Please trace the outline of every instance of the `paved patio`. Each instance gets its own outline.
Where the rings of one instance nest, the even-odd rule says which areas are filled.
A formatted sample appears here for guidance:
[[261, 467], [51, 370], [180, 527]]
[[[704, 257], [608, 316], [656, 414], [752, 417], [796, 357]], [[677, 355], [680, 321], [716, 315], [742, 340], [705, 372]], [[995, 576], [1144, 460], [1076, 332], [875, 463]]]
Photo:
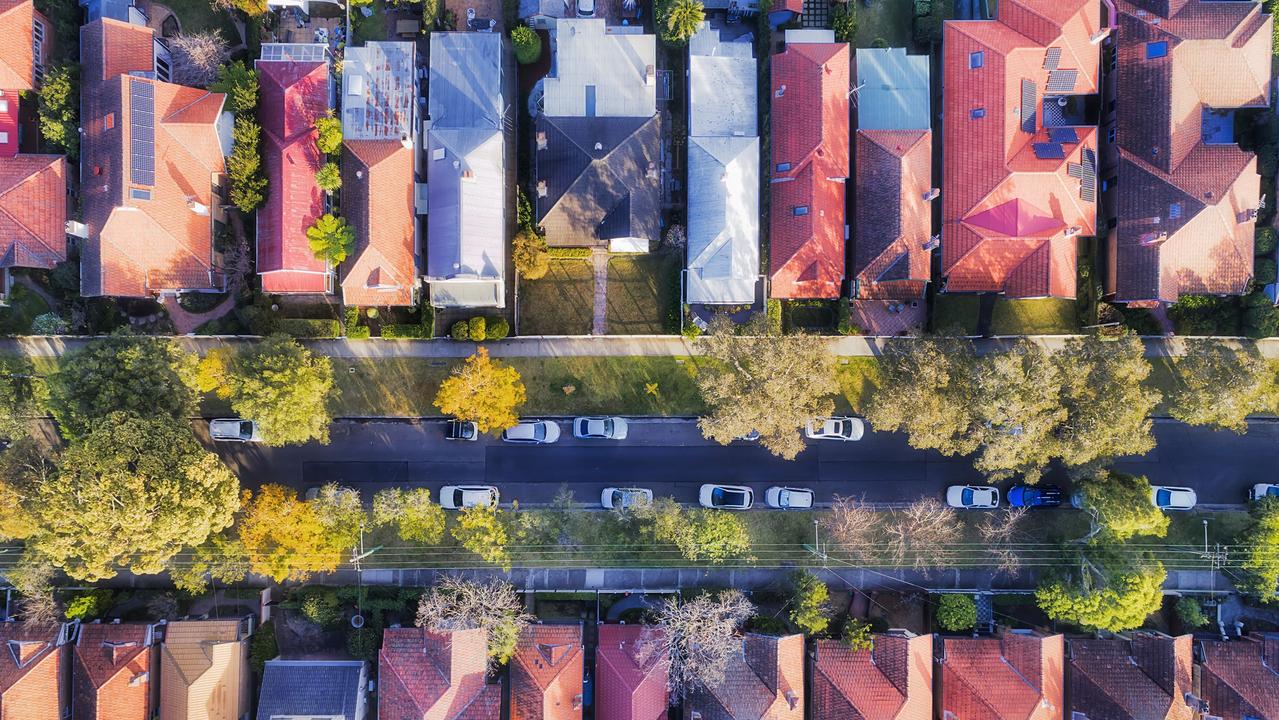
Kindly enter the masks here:
[[850, 302], [850, 318], [866, 335], [881, 336], [917, 335], [922, 333], [927, 317], [926, 303], [921, 299], [916, 301], [859, 300]]

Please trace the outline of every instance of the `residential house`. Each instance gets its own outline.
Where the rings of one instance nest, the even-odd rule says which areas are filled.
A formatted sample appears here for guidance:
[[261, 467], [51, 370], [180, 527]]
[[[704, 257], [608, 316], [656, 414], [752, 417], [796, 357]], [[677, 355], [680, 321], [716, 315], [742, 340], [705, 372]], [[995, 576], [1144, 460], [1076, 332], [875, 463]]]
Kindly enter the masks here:
[[894, 632], [874, 635], [872, 650], [854, 650], [840, 640], [816, 640], [813, 654], [811, 678], [811, 720], [932, 720], [933, 690], [932, 635], [916, 636], [910, 633]]
[[143, 623], [117, 623], [77, 624], [71, 671], [71, 720], [150, 720], [155, 710], [153, 699], [156, 685], [155, 664], [156, 648], [154, 626]]
[[160, 687], [159, 720], [247, 720], [250, 711], [252, 685], [248, 662], [249, 640], [252, 629], [252, 617], [242, 619], [177, 621], [165, 624], [160, 655]]
[[0, 0], [0, 158], [11, 158], [17, 153], [19, 140], [18, 113], [21, 93], [36, 91], [40, 88], [49, 50], [47, 35], [50, 26], [48, 20], [36, 9], [32, 0]]
[[804, 637], [799, 634], [779, 637], [750, 633], [740, 639], [741, 649], [729, 659], [723, 682], [711, 687], [698, 687], [687, 696], [683, 704], [684, 720], [804, 720]]
[[1234, 640], [1196, 639], [1196, 649], [1200, 667], [1200, 698], [1207, 704], [1208, 714], [1227, 720], [1279, 720], [1279, 633], [1254, 633]]
[[508, 122], [514, 110], [506, 98], [511, 82], [503, 74], [504, 37], [501, 33], [439, 32], [431, 33], [431, 66], [427, 128], [428, 245], [426, 278], [433, 307], [505, 307], [505, 276], [507, 225], [507, 180]]
[[921, 299], [930, 277], [931, 248], [932, 148], [928, 55], [908, 55], [904, 48], [856, 49], [857, 127], [854, 144], [854, 205], [851, 298], [856, 299], [907, 301]]
[[499, 684], [486, 684], [488, 666], [486, 630], [476, 629], [437, 633], [420, 628], [389, 628], [384, 630], [383, 645], [379, 653], [378, 717], [382, 720], [500, 720], [503, 690]]
[[786, 32], [786, 50], [772, 59], [771, 83], [772, 154], [770, 232], [770, 297], [784, 299], [833, 299], [839, 297], [845, 274], [845, 183], [850, 174], [849, 120], [850, 59], [848, 43], [835, 43], [833, 31], [791, 30]]
[[643, 34], [638, 26], [605, 27], [604, 19], [559, 19], [553, 28], [555, 53], [552, 74], [544, 79], [543, 112], [535, 119], [534, 204], [537, 222], [546, 230], [548, 245], [605, 247], [618, 251], [648, 251], [660, 238], [661, 160], [660, 117], [656, 112], [657, 73], [655, 36]]
[[356, 235], [354, 252], [344, 262], [341, 277], [343, 300], [348, 305], [379, 306], [408, 306], [416, 304], [418, 288], [418, 246], [415, 195], [415, 148], [416, 116], [415, 45], [411, 42], [369, 42], [363, 46], [346, 48], [343, 66], [342, 120], [344, 139], [343, 183], [343, 213]]
[[28, 720], [63, 720], [65, 700], [62, 694], [60, 672], [63, 661], [63, 646], [65, 642], [65, 628], [43, 628], [18, 622], [0, 622], [0, 647], [4, 651], [0, 656], [0, 718]]
[[1192, 694], [1193, 638], [1189, 635], [1174, 637], [1152, 632], [1134, 632], [1129, 638], [1117, 637], [1102, 639], [1073, 639], [1068, 642], [1069, 696], [1073, 720], [1192, 720], [1197, 716], [1185, 699]]
[[1100, 117], [1098, 43], [1102, 39], [1100, 0], [1006, 0], [999, 4], [997, 20], [946, 21], [943, 32], [944, 132], [941, 256], [945, 292], [1000, 292], [1010, 298], [1075, 297], [1078, 238], [1096, 236], [1097, 164], [1097, 126]]
[[1001, 720], [1062, 720], [1065, 714], [1063, 694], [1064, 674], [1064, 644], [1062, 635], [1044, 635], [1032, 631], [1006, 630], [996, 637], [943, 637], [943, 654], [939, 661], [941, 677], [941, 714], [957, 718], [997, 718]]
[[510, 720], [580, 720], [583, 716], [584, 686], [583, 624], [545, 624], [537, 623], [526, 627], [521, 633], [511, 667], [511, 687]]
[[1238, 147], [1234, 133], [1235, 108], [1266, 107], [1270, 102], [1272, 18], [1259, 3], [1192, 0], [1165, 2], [1118, 0], [1116, 122], [1109, 132], [1118, 150], [1117, 169], [1107, 179], [1115, 185], [1117, 225], [1108, 240], [1107, 287], [1117, 301], [1144, 308], [1175, 302], [1183, 294], [1239, 295], [1246, 291], [1252, 278], [1255, 222], [1261, 199], [1256, 156]]
[[265, 662], [257, 711], [257, 720], [294, 720], [298, 718], [323, 718], [327, 720], [363, 720], [366, 715], [366, 700], [368, 680], [367, 664], [361, 661], [290, 660], [273, 659]]
[[740, 305], [754, 303], [760, 270], [759, 247], [759, 142], [757, 128], [757, 67], [751, 42], [721, 42], [718, 30], [706, 24], [689, 42], [689, 115], [687, 209], [687, 261], [685, 297], [687, 303]]
[[326, 44], [271, 44], [262, 45], [261, 58], [255, 61], [260, 83], [259, 118], [263, 132], [262, 152], [269, 188], [265, 203], [257, 212], [256, 256], [262, 291], [266, 293], [327, 293], [333, 291], [333, 273], [330, 263], [312, 253], [306, 232], [325, 211], [325, 195], [316, 182], [316, 174], [327, 160], [316, 147], [315, 122], [329, 111], [331, 91]]
[[661, 629], [639, 625], [603, 624], [598, 626], [598, 640], [595, 652], [595, 699], [594, 708], [596, 720], [667, 720], [669, 701], [668, 689], [669, 655], [659, 647]]
[[226, 278], [213, 242], [215, 224], [223, 219], [221, 189], [225, 155], [230, 152], [232, 119], [224, 110], [225, 95], [158, 80], [160, 53], [152, 28], [104, 18], [81, 27], [81, 116], [82, 134], [80, 176], [85, 236], [81, 241], [81, 295], [88, 296], [148, 297], [185, 292], [223, 292]]

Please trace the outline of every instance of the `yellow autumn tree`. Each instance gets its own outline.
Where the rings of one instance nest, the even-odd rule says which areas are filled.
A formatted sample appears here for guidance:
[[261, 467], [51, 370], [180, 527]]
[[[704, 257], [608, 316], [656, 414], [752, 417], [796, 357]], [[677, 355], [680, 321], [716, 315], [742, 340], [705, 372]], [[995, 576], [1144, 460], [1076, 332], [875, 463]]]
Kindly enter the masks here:
[[266, 484], [253, 496], [247, 489], [243, 494], [243, 513], [238, 526], [239, 541], [242, 546], [252, 572], [268, 576], [278, 582], [287, 580], [302, 581], [317, 572], [330, 572], [336, 569], [350, 548], [344, 533], [327, 527], [316, 503], [301, 501], [293, 489], [278, 484]]
[[526, 400], [525, 387], [517, 370], [511, 367], [490, 359], [486, 348], [481, 347], [458, 368], [441, 385], [433, 404], [444, 413], [460, 420], [474, 422], [481, 432], [497, 432], [516, 425], [518, 421], [518, 409]]

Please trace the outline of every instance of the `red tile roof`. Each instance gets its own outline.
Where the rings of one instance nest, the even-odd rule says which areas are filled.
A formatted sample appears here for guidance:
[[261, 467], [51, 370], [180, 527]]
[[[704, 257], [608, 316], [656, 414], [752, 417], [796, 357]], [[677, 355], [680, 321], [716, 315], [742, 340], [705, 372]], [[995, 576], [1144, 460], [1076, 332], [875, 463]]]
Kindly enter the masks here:
[[406, 306], [415, 303], [419, 280], [416, 267], [417, 255], [415, 232], [413, 149], [397, 141], [377, 140], [348, 141], [344, 144], [346, 157], [343, 167], [343, 212], [356, 233], [355, 250], [343, 264], [341, 280], [343, 298], [347, 305], [379, 306]]
[[436, 633], [419, 628], [393, 628], [384, 630], [383, 646], [379, 654], [378, 717], [382, 720], [499, 720], [501, 708], [501, 686], [487, 684], [487, 632], [481, 629]]
[[26, 267], [50, 269], [66, 257], [66, 161], [64, 156], [40, 155], [19, 155], [0, 162], [0, 267]]
[[[850, 78], [850, 55], [847, 43], [791, 43], [784, 52], [772, 58], [772, 172], [770, 226], [770, 296], [777, 298], [837, 298], [845, 275], [845, 180], [850, 174], [849, 142], [850, 128], [848, 90]], [[789, 164], [789, 170], [778, 170], [779, 165]]]
[[0, 141], [0, 158], [12, 158], [19, 152], [20, 112], [21, 101], [19, 91], [11, 89], [0, 89], [0, 132], [5, 133], [5, 138]]
[[[948, 292], [1002, 292], [1013, 297], [1075, 297], [1075, 235], [1095, 235], [1096, 203], [1084, 197], [1080, 175], [1096, 172], [1097, 129], [1085, 119], [1069, 122], [1055, 104], [1045, 103], [1045, 96], [1095, 95], [1098, 91], [1099, 50], [1090, 40], [1100, 29], [1099, 0], [1064, 0], [1054, 3], [1007, 0], [1000, 3], [998, 20], [945, 22], [943, 47], [944, 101], [944, 158], [942, 266]], [[1056, 142], [1050, 136], [1050, 128], [1074, 128], [1076, 142]], [[1036, 156], [1035, 145], [1060, 152], [1061, 157]]]
[[59, 674], [63, 648], [58, 645], [59, 631], [57, 627], [41, 628], [15, 622], [0, 622], [0, 720], [62, 720]]
[[261, 89], [259, 116], [264, 132], [263, 152], [270, 191], [265, 204], [257, 213], [257, 269], [261, 277], [263, 291], [267, 293], [322, 293], [327, 290], [329, 269], [324, 261], [316, 258], [310, 249], [306, 231], [323, 212], [324, 196], [314, 179], [325, 159], [315, 146], [314, 121], [327, 111], [329, 92], [328, 66], [326, 62], [272, 61], [257, 60]]
[[1069, 641], [1069, 678], [1071, 709], [1093, 717], [1117, 720], [1192, 720], [1194, 714], [1185, 701], [1185, 694], [1192, 692], [1192, 636], [1186, 635], [1174, 638], [1161, 634], [1138, 632], [1129, 640], [1117, 638], [1073, 640]]
[[[1225, 3], [1184, 0], [1169, 8], [1119, 1], [1118, 6], [1118, 126], [1119, 160], [1114, 284], [1119, 301], [1135, 301], [1145, 305], [1176, 301], [1181, 294], [1241, 294], [1252, 278], [1253, 236], [1261, 189], [1254, 156], [1232, 144], [1208, 143], [1205, 137], [1205, 114], [1211, 109], [1265, 106], [1269, 103], [1271, 27], [1273, 19], [1256, 3]], [[1150, 43], [1164, 43], [1162, 55], [1147, 58]], [[1216, 116], [1230, 131], [1231, 117]]]
[[1047, 636], [1007, 632], [999, 637], [962, 638], [944, 637], [944, 654], [941, 664], [941, 710], [963, 720], [1059, 720], [1063, 719], [1064, 645], [1062, 635]]
[[931, 236], [931, 204], [925, 197], [931, 189], [932, 149], [932, 132], [924, 130], [859, 130], [856, 135], [856, 145], [853, 277], [855, 298], [905, 300], [920, 298], [930, 277], [930, 250], [924, 249]]
[[875, 635], [873, 651], [854, 651], [838, 640], [818, 640], [815, 644], [811, 682], [812, 720], [930, 720], [932, 713], [932, 636]]
[[149, 720], [152, 710], [150, 699], [154, 647], [149, 644], [150, 634], [147, 624], [124, 624], [87, 624], [80, 627], [72, 662], [72, 720]]
[[522, 632], [511, 667], [511, 720], [578, 720], [582, 719], [584, 656], [582, 641], [583, 628], [580, 623], [575, 625], [531, 625]]
[[636, 625], [621, 625], [608, 624], [599, 626], [596, 652], [595, 695], [595, 716], [597, 720], [667, 720], [669, 658], [665, 652], [656, 652], [652, 633], [660, 634], [660, 629]]
[[730, 660], [722, 683], [714, 687], [694, 689], [684, 701], [684, 718], [690, 720], [693, 712], [699, 712], [702, 720], [804, 720], [804, 638], [801, 634], [779, 637], [749, 634], [741, 638], [742, 652]]
[[46, 30], [46, 39], [49, 35], [49, 24], [42, 14], [35, 10], [33, 0], [0, 0], [0, 88], [18, 91], [36, 90], [34, 66], [38, 59], [42, 64], [47, 58], [48, 39], [45, 41], [43, 54], [47, 57], [35, 58], [33, 42], [33, 22], [41, 22]]
[[1279, 633], [1254, 634], [1232, 641], [1198, 640], [1202, 657], [1200, 667], [1200, 695], [1208, 703], [1211, 714], [1227, 720], [1244, 720], [1245, 716], [1267, 720], [1279, 720]]

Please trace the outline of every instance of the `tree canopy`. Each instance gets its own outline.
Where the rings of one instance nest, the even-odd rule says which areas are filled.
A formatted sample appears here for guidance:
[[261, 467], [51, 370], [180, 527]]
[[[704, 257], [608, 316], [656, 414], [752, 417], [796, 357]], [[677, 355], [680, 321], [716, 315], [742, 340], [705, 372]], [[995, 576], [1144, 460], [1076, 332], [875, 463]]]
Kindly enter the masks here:
[[1247, 432], [1246, 418], [1251, 414], [1272, 408], [1275, 397], [1275, 371], [1253, 345], [1235, 347], [1218, 340], [1187, 340], [1185, 354], [1177, 359], [1174, 367], [1178, 381], [1170, 397], [1170, 413], [1175, 418], [1189, 424], [1210, 426], [1242, 433]]
[[483, 506], [476, 506], [461, 510], [451, 530], [454, 539], [465, 549], [474, 553], [486, 561], [500, 566], [506, 571], [510, 570], [511, 560], [509, 551], [510, 535], [505, 511], [493, 507]]
[[1074, 624], [1086, 629], [1119, 632], [1141, 627], [1148, 616], [1162, 607], [1163, 597], [1162, 586], [1167, 576], [1162, 563], [1147, 559], [1113, 575], [1101, 583], [1080, 582], [1072, 583], [1066, 580], [1054, 580], [1040, 586], [1036, 591], [1037, 604], [1051, 619]]
[[460, 366], [455, 369], [440, 385], [434, 404], [444, 414], [453, 416], [460, 420], [474, 422], [480, 432], [500, 431], [518, 424], [518, 409], [524, 404], [526, 397], [525, 387], [516, 369], [490, 358], [486, 348], [481, 347]]
[[443, 538], [446, 525], [445, 510], [430, 500], [430, 491], [425, 488], [387, 488], [376, 493], [373, 499], [372, 520], [375, 526], [394, 526], [401, 540], [429, 545], [437, 545]]
[[1060, 404], [1059, 393], [1061, 384], [1060, 370], [1052, 357], [1033, 341], [1022, 339], [1007, 352], [993, 354], [978, 361], [974, 379], [975, 393], [974, 413], [982, 448], [974, 463], [977, 469], [988, 474], [992, 480], [1000, 480], [1019, 473], [1028, 482], [1035, 482], [1054, 456], [1056, 432], [1067, 420], [1067, 410]]
[[27, 436], [29, 432], [29, 419], [42, 413], [42, 407], [47, 397], [47, 389], [44, 380], [37, 376], [34, 368], [28, 358], [10, 356], [0, 358], [0, 438], [14, 440]]
[[341, 120], [335, 116], [331, 112], [327, 115], [316, 119], [315, 124], [317, 149], [322, 153], [328, 155], [337, 155], [341, 150], [343, 139]]
[[261, 486], [256, 496], [246, 489], [243, 494], [243, 510], [237, 525], [238, 539], [252, 572], [268, 576], [277, 582], [306, 580], [313, 573], [331, 572], [337, 568], [352, 548], [347, 536], [327, 526], [315, 503], [300, 500], [293, 489], [275, 484]]
[[657, 612], [657, 623], [660, 633], [647, 633], [640, 638], [637, 649], [669, 657], [669, 687], [674, 700], [678, 700], [698, 686], [716, 686], [723, 682], [729, 659], [735, 654], [740, 654], [743, 645], [737, 629], [755, 613], [755, 607], [740, 591], [730, 589], [714, 594], [704, 594], [685, 601], [676, 596], [663, 602]]
[[236, 114], [249, 113], [255, 110], [258, 98], [259, 80], [257, 71], [239, 60], [223, 65], [219, 68], [217, 81], [210, 85], [210, 90], [227, 94], [226, 106], [228, 110]]
[[[331, 162], [327, 162], [316, 172], [316, 183], [319, 188], [327, 193], [332, 193], [340, 188], [342, 183], [341, 172], [339, 166], [335, 163]], [[350, 250], [344, 248], [343, 259], [350, 253]]]
[[662, 39], [669, 43], [682, 44], [687, 42], [701, 27], [705, 19], [705, 14], [702, 0], [666, 0], [658, 4], [664, 12], [662, 20]]
[[814, 574], [804, 568], [791, 573], [792, 592], [790, 602], [790, 621], [804, 633], [808, 635], [817, 635], [825, 632], [830, 623], [829, 588]]
[[233, 144], [232, 151], [225, 162], [230, 185], [229, 197], [233, 205], [243, 213], [253, 212], [265, 201], [268, 181], [263, 171], [260, 148], [261, 128], [248, 113], [235, 118], [232, 132]]
[[222, 381], [224, 389], [218, 392], [228, 399], [234, 411], [242, 417], [255, 420], [264, 443], [274, 446], [317, 440], [324, 444], [328, 442], [331, 417], [328, 407], [330, 396], [336, 393], [331, 362], [327, 357], [317, 355], [285, 335], [273, 335], [260, 342], [248, 345], [229, 359]]
[[717, 564], [729, 559], [746, 555], [750, 549], [750, 537], [744, 521], [730, 511], [701, 508], [683, 508], [670, 497], [656, 499], [653, 504], [636, 510], [636, 516], [647, 522], [647, 530], [655, 543], [675, 545], [685, 559], [692, 561], [705, 561]]
[[1279, 497], [1267, 496], [1252, 505], [1250, 512], [1253, 523], [1242, 536], [1240, 544], [1243, 555], [1240, 565], [1245, 574], [1244, 580], [1238, 583], [1240, 589], [1269, 602], [1279, 598]]
[[880, 359], [880, 387], [872, 395], [865, 411], [867, 419], [879, 431], [905, 433], [912, 448], [936, 449], [946, 455], [965, 455], [977, 451], [981, 437], [972, 411], [976, 403], [976, 390], [972, 380], [976, 373], [976, 359], [971, 343], [963, 339], [942, 336], [887, 344]]
[[[326, 212], [326, 214], [316, 219], [314, 224], [305, 230], [311, 251], [315, 257], [335, 265], [342, 263], [354, 250], [355, 238], [355, 229], [348, 225], [345, 219]], [[331, 163], [324, 167], [330, 167]]]
[[1097, 528], [1102, 535], [1101, 540], [1122, 542], [1138, 535], [1165, 537], [1170, 521], [1168, 515], [1154, 505], [1151, 498], [1151, 486], [1147, 478], [1128, 474], [1103, 471], [1078, 483], [1078, 491], [1082, 495], [1084, 509], [1092, 515]]
[[1127, 455], [1142, 455], [1154, 448], [1150, 417], [1162, 396], [1144, 384], [1152, 369], [1144, 354], [1144, 346], [1138, 337], [1129, 335], [1111, 341], [1094, 336], [1069, 341], [1064, 349], [1054, 355], [1061, 364], [1062, 397], [1069, 419], [1058, 434], [1060, 446], [1059, 455], [1065, 464], [1075, 466], [1088, 465]]
[[514, 656], [522, 630], [535, 618], [524, 610], [524, 600], [510, 583], [492, 579], [485, 581], [471, 581], [455, 576], [443, 576], [420, 600], [417, 616], [417, 625], [438, 632], [464, 629], [483, 628], [488, 631], [488, 657], [497, 665], [505, 664]]

